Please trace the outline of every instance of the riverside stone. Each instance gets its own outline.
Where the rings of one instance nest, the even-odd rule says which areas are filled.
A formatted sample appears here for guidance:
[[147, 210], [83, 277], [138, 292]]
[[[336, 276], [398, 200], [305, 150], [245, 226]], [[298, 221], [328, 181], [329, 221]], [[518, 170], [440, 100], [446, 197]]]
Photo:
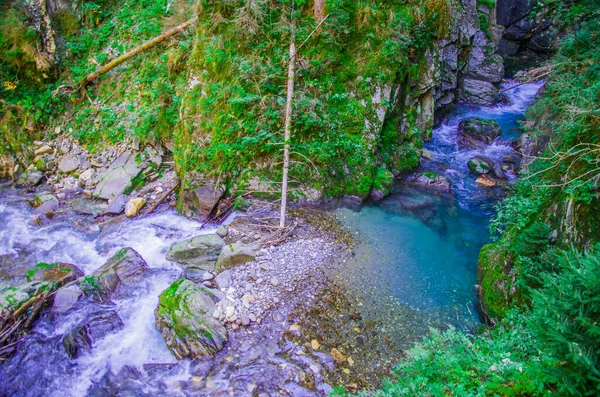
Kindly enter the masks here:
[[146, 200], [143, 198], [133, 198], [128, 201], [125, 206], [125, 215], [128, 217], [132, 217], [136, 216], [141, 208], [146, 204]]
[[261, 248], [261, 244], [244, 244], [240, 242], [226, 245], [222, 249], [216, 263], [216, 270], [217, 272], [234, 267], [237, 265], [248, 262], [254, 259]]
[[41, 171], [35, 170], [26, 170], [21, 174], [16, 183], [17, 186], [35, 186], [39, 184], [45, 175]]
[[172, 261], [185, 265], [186, 273], [195, 272], [199, 278], [207, 270], [214, 270], [219, 254], [225, 243], [221, 237], [216, 234], [206, 234], [187, 239], [173, 244], [167, 254], [166, 259]]
[[108, 214], [117, 215], [123, 212], [125, 208], [126, 204], [128, 200], [128, 196], [124, 194], [121, 194], [116, 196], [109, 200], [107, 210], [106, 208], [106, 213]]
[[80, 161], [78, 157], [77, 156], [72, 154], [68, 154], [61, 159], [58, 165], [58, 170], [63, 173], [68, 174], [72, 173], [78, 169], [80, 165]]
[[489, 159], [485, 157], [481, 156], [475, 156], [468, 161], [467, 165], [471, 173], [476, 175], [485, 174], [489, 173], [494, 167], [494, 162]]
[[181, 206], [181, 213], [186, 216], [189, 217], [203, 218], [209, 215], [213, 210], [225, 192], [224, 186], [210, 181], [198, 188], [193, 190], [187, 190], [182, 193], [180, 198]]
[[82, 294], [81, 288], [77, 285], [70, 285], [60, 289], [56, 292], [53, 303], [52, 312], [55, 314], [61, 314], [65, 313], [72, 308]]
[[157, 329], [161, 332], [166, 344], [178, 360], [186, 357], [197, 358], [218, 353], [229, 339], [225, 328], [212, 314], [216, 310], [215, 296], [209, 289], [201, 287], [188, 280], [181, 279], [176, 281], [166, 290], [161, 294], [158, 306], [155, 312]]
[[131, 187], [134, 178], [138, 176], [141, 171], [141, 169], [135, 161], [135, 156], [128, 153], [124, 153], [114, 160], [112, 164], [108, 167], [107, 171], [100, 175], [99, 181], [93, 194], [96, 197], [104, 199], [111, 199], [123, 193]]

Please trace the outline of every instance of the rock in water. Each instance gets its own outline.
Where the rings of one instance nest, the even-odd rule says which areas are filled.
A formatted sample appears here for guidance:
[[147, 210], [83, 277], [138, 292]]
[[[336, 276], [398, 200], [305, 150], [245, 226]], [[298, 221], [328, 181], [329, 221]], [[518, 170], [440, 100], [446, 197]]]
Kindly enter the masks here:
[[451, 181], [446, 177], [438, 174], [434, 172], [426, 172], [418, 175], [412, 182], [417, 185], [429, 187], [429, 188], [446, 192], [450, 192], [451, 188]]
[[471, 172], [476, 175], [486, 174], [490, 172], [494, 167], [494, 162], [489, 159], [485, 157], [481, 156], [476, 156], [469, 160], [467, 164], [468, 167]]
[[222, 249], [216, 263], [216, 270], [217, 272], [234, 267], [237, 265], [248, 262], [254, 259], [261, 248], [261, 244], [249, 244], [247, 245], [240, 242], [226, 245]]
[[36, 208], [33, 212], [34, 215], [48, 215], [52, 214], [59, 204], [58, 199], [54, 196], [50, 194], [42, 194], [35, 197], [32, 203], [32, 205]]
[[143, 198], [133, 198], [128, 201], [125, 206], [125, 215], [128, 217], [132, 217], [136, 216], [141, 208], [146, 204], [146, 200]]
[[172, 245], [166, 257], [167, 260], [173, 261], [184, 265], [185, 269], [186, 278], [194, 279], [197, 282], [196, 277], [201, 278], [205, 270], [214, 270], [217, 259], [222, 249], [225, 245], [224, 240], [216, 234], [207, 234], [198, 236], [178, 242]]
[[483, 173], [476, 181], [476, 183], [486, 187], [492, 187], [497, 185], [497, 182], [492, 179], [486, 175], [484, 174]]
[[107, 204], [104, 200], [85, 198], [76, 198], [71, 201], [70, 206], [76, 213], [97, 216], [102, 215], [106, 212], [107, 208]]
[[60, 289], [56, 293], [54, 299], [52, 310], [53, 314], [62, 314], [70, 310], [80, 297], [82, 293], [81, 288], [77, 285], [70, 285]]
[[35, 186], [39, 184], [45, 175], [41, 171], [35, 170], [27, 170], [21, 174], [16, 183], [17, 186]]
[[131, 187], [134, 178], [138, 176], [141, 170], [135, 160], [135, 155], [124, 153], [117, 158], [109, 167], [107, 171], [101, 176], [97, 186], [93, 193], [94, 196], [104, 199], [111, 199], [116, 196], [123, 193]]
[[212, 314], [216, 307], [215, 303], [216, 297], [209, 289], [200, 287], [188, 280], [180, 279], [175, 282], [161, 294], [158, 307], [155, 312], [157, 328], [161, 333], [167, 345], [178, 360], [186, 357], [197, 358], [208, 355], [213, 355], [222, 349], [228, 340], [227, 330]]
[[59, 287], [65, 284], [75, 280], [83, 276], [84, 272], [75, 265], [63, 263], [55, 263], [51, 264], [43, 263], [39, 263], [27, 272], [28, 281], [48, 281], [54, 283]]
[[502, 130], [497, 121], [478, 118], [462, 120], [459, 124], [458, 129], [458, 138], [459, 146], [465, 147], [482, 148], [491, 143], [502, 134]]
[[103, 296], [119, 296], [124, 294], [126, 288], [135, 285], [145, 274], [149, 269], [148, 265], [142, 257], [133, 248], [123, 248], [92, 274], [93, 280], [89, 286], [85, 285], [83, 287], [92, 288], [97, 288], [99, 293]]
[[128, 199], [127, 195], [123, 194], [121, 194], [116, 196], [109, 200], [107, 210], [106, 208], [106, 213], [108, 214], [117, 215], [123, 212], [127, 203]]

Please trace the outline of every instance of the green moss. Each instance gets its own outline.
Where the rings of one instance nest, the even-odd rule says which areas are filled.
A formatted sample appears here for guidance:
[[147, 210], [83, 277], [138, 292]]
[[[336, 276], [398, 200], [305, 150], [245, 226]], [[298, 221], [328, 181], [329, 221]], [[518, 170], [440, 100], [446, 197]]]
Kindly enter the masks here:
[[489, 317], [496, 320], [501, 319], [510, 308], [522, 302], [520, 294], [515, 285], [516, 280], [518, 276], [518, 271], [511, 261], [507, 248], [497, 243], [487, 245], [482, 248], [479, 255], [478, 262], [479, 294], [480, 302], [486, 313]]

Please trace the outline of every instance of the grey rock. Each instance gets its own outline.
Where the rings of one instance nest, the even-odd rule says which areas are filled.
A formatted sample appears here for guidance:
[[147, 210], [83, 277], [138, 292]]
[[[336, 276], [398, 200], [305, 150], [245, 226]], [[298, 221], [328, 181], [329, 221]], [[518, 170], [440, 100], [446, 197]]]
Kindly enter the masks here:
[[204, 218], [212, 212], [223, 195], [225, 191], [224, 186], [211, 182], [205, 182], [203, 186], [193, 190], [187, 190], [182, 193], [180, 197], [181, 211], [182, 214], [188, 217]]
[[189, 280], [181, 279], [174, 283], [161, 294], [158, 307], [155, 312], [157, 328], [161, 333], [167, 345], [178, 360], [186, 357], [195, 358], [215, 354], [223, 348], [228, 339], [227, 330], [212, 314], [216, 308], [214, 296], [208, 288], [199, 287]]
[[59, 204], [58, 199], [56, 199], [53, 195], [54, 199], [53, 200], [45, 201], [32, 212], [33, 215], [42, 215], [49, 216], [53, 214], [56, 209], [57, 209]]
[[60, 161], [58, 165], [58, 170], [63, 173], [69, 174], [77, 170], [80, 166], [80, 162], [79, 158], [75, 155], [71, 154], [66, 154]]
[[522, 19], [530, 13], [534, 2], [527, 0], [497, 0], [496, 5], [496, 20], [498, 24], [505, 26], [510, 25]]
[[462, 89], [460, 93], [460, 99], [463, 101], [486, 106], [494, 105], [497, 101], [499, 93], [499, 89], [492, 83], [470, 78], [465, 78], [462, 82]]
[[128, 196], [124, 194], [120, 194], [108, 200], [108, 205], [105, 212], [108, 214], [115, 215], [121, 214], [124, 210], [126, 204], [128, 200]]
[[445, 192], [450, 192], [451, 186], [450, 180], [446, 177], [438, 174], [434, 172], [425, 172], [417, 175], [412, 181], [414, 184]]
[[215, 281], [219, 289], [223, 291], [224, 290], [228, 289], [232, 284], [233, 283], [232, 278], [232, 274], [231, 270], [224, 270], [224, 271], [220, 273], [215, 277]]
[[77, 285], [71, 285], [60, 289], [56, 293], [54, 299], [52, 310], [54, 314], [61, 314], [65, 313], [72, 308], [82, 294], [81, 288]]
[[90, 215], [97, 216], [101, 215], [105, 213], [108, 206], [104, 200], [95, 199], [87, 198], [76, 198], [71, 201], [70, 205], [73, 211], [80, 214]]
[[224, 226], [219, 226], [217, 229], [216, 234], [223, 238], [227, 236], [228, 235], [228, 231], [226, 227]]
[[240, 264], [248, 262], [254, 259], [261, 248], [260, 244], [244, 244], [240, 242], [236, 242], [236, 243], [225, 245], [220, 252], [216, 265], [216, 270], [217, 272], [234, 267]]
[[200, 270], [207, 271], [214, 270], [219, 254], [225, 243], [221, 237], [215, 234], [207, 234], [198, 236], [178, 242], [172, 245], [165, 259], [185, 265], [186, 271], [189, 269], [194, 269], [199, 273], [198, 276], [202, 276], [203, 272], [199, 272]]
[[45, 175], [41, 171], [35, 170], [26, 170], [21, 174], [16, 183], [17, 186], [35, 186], [39, 184]]
[[[114, 297], [118, 297], [126, 295], [131, 287], [139, 282], [149, 269], [148, 265], [141, 256], [141, 255], [131, 248], [123, 248], [112, 257], [102, 266], [92, 273], [96, 285], [101, 296]], [[87, 288], [95, 288], [89, 284]]]
[[135, 155], [125, 153], [116, 158], [108, 168], [106, 172], [100, 175], [97, 186], [93, 193], [94, 196], [104, 199], [111, 199], [123, 193], [127, 190], [130, 189], [134, 178], [138, 176], [141, 170], [135, 160]]

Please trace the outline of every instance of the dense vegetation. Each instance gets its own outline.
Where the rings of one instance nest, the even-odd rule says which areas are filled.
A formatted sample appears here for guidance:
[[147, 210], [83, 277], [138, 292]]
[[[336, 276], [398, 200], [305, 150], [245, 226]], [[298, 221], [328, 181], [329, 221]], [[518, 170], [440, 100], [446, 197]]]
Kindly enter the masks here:
[[555, 395], [594, 396], [600, 394], [600, 257], [598, 214], [600, 209], [598, 193], [600, 128], [598, 101], [600, 97], [600, 46], [598, 5], [593, 2], [580, 2], [576, 4], [551, 4], [560, 24], [573, 27], [561, 43], [560, 51], [549, 64], [553, 71], [541, 97], [528, 111], [523, 128], [538, 144], [549, 143], [546, 148], [525, 170], [513, 193], [502, 203], [492, 227], [499, 238], [498, 242], [482, 249], [479, 266], [484, 268], [483, 304], [497, 326], [479, 330], [476, 335], [466, 335], [452, 329], [442, 332], [437, 331], [409, 351], [406, 360], [398, 365], [394, 374], [375, 395], [412, 396], [534, 396]]
[[[220, 177], [243, 189], [251, 176], [260, 176], [267, 186], [279, 181], [288, 54], [293, 29], [298, 50], [293, 126], [291, 177], [295, 187], [300, 180], [335, 196], [350, 193], [365, 197], [380, 178], [418, 165], [422, 141], [429, 127], [416, 124], [419, 114], [413, 109], [404, 109], [403, 102], [393, 95], [398, 86], [402, 95], [408, 96], [420, 73], [427, 68], [422, 56], [435, 37], [445, 35], [451, 4], [445, 0], [412, 1], [328, 1], [325, 9], [316, 13], [310, 0], [283, 1], [276, 6], [267, 1], [166, 1], [128, 0], [122, 1], [83, 1], [79, 7], [65, 10], [56, 23], [61, 40], [57, 40], [57, 64], [41, 69], [35, 65], [42, 57], [36, 51], [35, 35], [26, 26], [24, 16], [16, 5], [2, 5], [1, 26], [2, 102], [0, 132], [6, 138], [2, 150], [11, 153], [27, 153], [27, 144], [34, 139], [67, 133], [92, 149], [133, 138], [157, 141], [172, 149], [181, 175], [193, 171]], [[152, 49], [132, 59], [85, 91], [70, 90], [94, 69], [194, 15], [198, 16], [198, 24], [166, 44]], [[386, 98], [381, 91], [392, 90], [391, 98]], [[386, 115], [385, 121], [380, 120], [382, 110]]]

